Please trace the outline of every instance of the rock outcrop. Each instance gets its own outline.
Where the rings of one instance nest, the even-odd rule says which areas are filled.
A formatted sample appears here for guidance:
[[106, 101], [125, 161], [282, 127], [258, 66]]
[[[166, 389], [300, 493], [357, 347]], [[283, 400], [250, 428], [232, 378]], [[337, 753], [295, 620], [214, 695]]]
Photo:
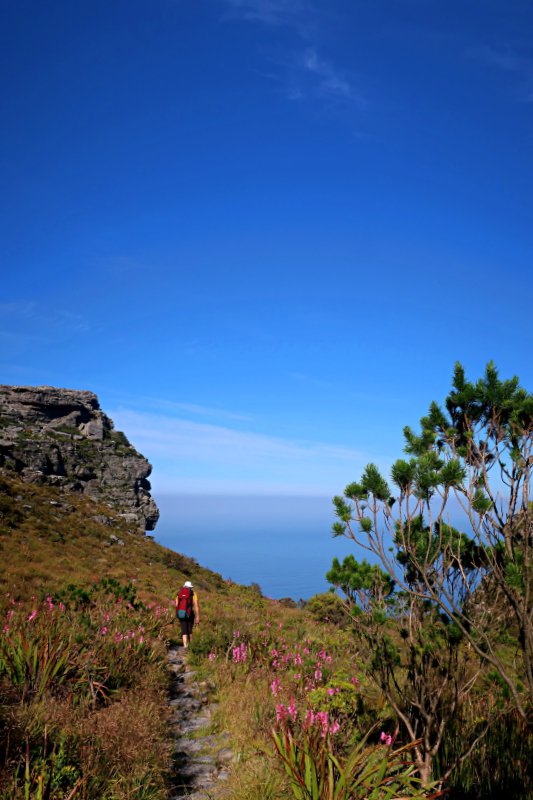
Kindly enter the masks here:
[[17, 472], [25, 481], [47, 483], [72, 491], [81, 492], [113, 507], [134, 527], [143, 531], [154, 529], [160, 513], [150, 493], [150, 484], [147, 479], [151, 472], [151, 464], [133, 448], [123, 433], [115, 430], [113, 423], [101, 409], [95, 393], [46, 386], [32, 387], [0, 385], [0, 470]]

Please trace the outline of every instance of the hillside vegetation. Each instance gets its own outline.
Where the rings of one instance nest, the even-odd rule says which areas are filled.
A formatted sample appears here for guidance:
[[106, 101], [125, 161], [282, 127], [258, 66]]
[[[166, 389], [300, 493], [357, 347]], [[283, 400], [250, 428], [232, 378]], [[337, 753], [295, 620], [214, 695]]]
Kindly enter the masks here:
[[171, 754], [165, 724], [167, 689], [165, 666], [166, 642], [172, 634], [171, 598], [180, 582], [194, 574], [196, 585], [206, 593], [226, 590], [221, 578], [153, 542], [150, 538], [128, 533], [128, 526], [117, 514], [85, 497], [2, 477], [0, 481], [0, 549], [3, 567], [0, 577], [2, 592], [2, 636], [0, 650], [0, 673], [2, 681], [1, 734], [2, 797], [162, 797]]
[[[320, 782], [320, 759], [327, 761], [327, 745], [334, 736], [347, 742], [357, 728], [359, 740], [375, 720], [375, 707], [385, 726], [389, 716], [381, 701], [368, 686], [349, 631], [314, 618], [309, 612], [270, 601], [253, 588], [230, 584], [192, 560], [163, 547], [150, 538], [128, 533], [127, 524], [111, 511], [82, 496], [66, 495], [52, 487], [21, 483], [17, 478], [1, 477], [0, 482], [1, 619], [0, 670], [1, 689], [0, 788], [1, 798], [166, 798], [172, 770], [172, 746], [168, 731], [166, 648], [179, 638], [173, 615], [172, 598], [185, 579], [192, 578], [200, 598], [203, 622], [194, 638], [191, 659], [220, 704], [212, 728], [228, 732], [236, 761], [223, 796], [237, 798], [293, 798], [298, 765], [284, 748], [290, 725], [298, 720], [313, 739], [317, 778]], [[366, 765], [369, 746], [376, 762], [360, 786], [383, 781], [382, 764], [392, 776], [406, 768], [374, 731], [372, 744], [362, 743]], [[408, 767], [404, 786], [412, 785], [410, 796], [420, 796]], [[328, 796], [322, 783], [316, 797]], [[271, 735], [277, 724], [277, 742]]]
[[[263, 597], [257, 588], [238, 586], [148, 538], [129, 532], [127, 523], [109, 508], [86, 497], [5, 477], [0, 477], [1, 636], [0, 643], [0, 798], [115, 800], [168, 798], [173, 778], [173, 749], [168, 727], [168, 676], [165, 657], [168, 645], [180, 639], [171, 604], [178, 587], [190, 577], [198, 593], [203, 616], [188, 657], [219, 706], [208, 733], [226, 731], [235, 756], [229, 779], [217, 796], [234, 800], [336, 800], [440, 796], [435, 787], [422, 787], [413, 767], [412, 748], [399, 734], [395, 714], [367, 670], [374, 654], [335, 594], [318, 595], [303, 610]], [[513, 715], [505, 713], [505, 691], [487, 679], [478, 695], [473, 695], [446, 744], [451, 760], [459, 740], [475, 736], [485, 717], [487, 691], [501, 712], [492, 734], [455, 776], [454, 798], [498, 797], [498, 787], [505, 786], [508, 797], [527, 798], [531, 788], [527, 781], [530, 740]], [[401, 636], [391, 628], [392, 641], [401, 646]], [[410, 679], [399, 671], [398, 681]]]

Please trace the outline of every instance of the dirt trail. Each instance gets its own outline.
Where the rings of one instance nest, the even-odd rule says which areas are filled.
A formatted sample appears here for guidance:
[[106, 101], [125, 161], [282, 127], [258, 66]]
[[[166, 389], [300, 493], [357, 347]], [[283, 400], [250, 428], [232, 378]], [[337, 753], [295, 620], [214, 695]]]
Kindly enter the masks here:
[[228, 746], [228, 734], [205, 735], [197, 735], [211, 723], [216, 704], [209, 702], [209, 686], [204, 683], [198, 683], [195, 679], [195, 672], [188, 667], [187, 651], [181, 647], [170, 647], [167, 656], [171, 678], [169, 704], [171, 711], [171, 724], [175, 741], [174, 772], [169, 800], [184, 798], [191, 800], [208, 800], [221, 796], [221, 791], [229, 775], [228, 770], [233, 757], [232, 751]]

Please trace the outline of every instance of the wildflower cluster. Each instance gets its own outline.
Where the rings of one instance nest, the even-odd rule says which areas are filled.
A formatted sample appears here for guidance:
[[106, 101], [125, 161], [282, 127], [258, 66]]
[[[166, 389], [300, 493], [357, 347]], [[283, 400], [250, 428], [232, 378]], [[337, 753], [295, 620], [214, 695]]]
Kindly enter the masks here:
[[[282, 636], [280, 640], [269, 651], [269, 665], [278, 675], [285, 673], [289, 680], [299, 684], [300, 689], [306, 692], [311, 691], [328, 679], [331, 672], [332, 656], [326, 652], [323, 648], [314, 653], [310, 642], [306, 641], [302, 647], [297, 643], [294, 648], [290, 647]], [[263, 631], [263, 643], [267, 640], [267, 631]]]
[[[20, 710], [22, 723], [12, 726], [15, 735], [1, 741], [0, 794], [5, 799], [18, 797], [59, 799], [81, 795], [88, 798], [101, 797], [99, 780], [103, 777], [106, 758], [116, 758], [116, 749], [101, 732], [107, 725], [108, 706], [129, 709], [138, 685], [150, 675], [148, 707], [158, 699], [158, 690], [165, 683], [165, 625], [172, 619], [171, 610], [157, 604], [148, 608], [136, 599], [134, 587], [106, 578], [88, 588], [71, 585], [59, 593], [46, 592], [39, 597], [7, 592], [0, 597], [0, 691], [11, 718], [16, 719]], [[84, 750], [76, 736], [51, 731], [46, 722], [46, 714], [57, 707], [65, 717], [76, 713], [76, 724], [85, 724], [84, 742], [91, 744]], [[162, 740], [158, 729], [139, 716], [140, 723]], [[90, 751], [99, 753], [101, 768], [86, 753]], [[30, 728], [23, 721], [36, 717]]]
[[[394, 738], [385, 732], [379, 742], [367, 731], [375, 717], [369, 720], [361, 684], [365, 685], [364, 673], [359, 671], [354, 663], [350, 664], [343, 652], [340, 662], [329, 646], [313, 641], [312, 636], [298, 638], [296, 631], [285, 631], [282, 624], [272, 620], [253, 626], [247, 621], [218, 626], [217, 635], [207, 638], [204, 653], [208, 662], [222, 661], [212, 668], [219, 680], [228, 679], [233, 686], [245, 673], [253, 672], [258, 692], [265, 692], [271, 703], [264, 703], [253, 720], [259, 731], [268, 726], [274, 745], [294, 788], [295, 797], [308, 797], [317, 800], [335, 795], [339, 800], [360, 800], [377, 794], [381, 780], [388, 785], [402, 769], [407, 772], [393, 784], [403, 790], [408, 784], [411, 766], [402, 763], [392, 745]], [[356, 756], [352, 756], [354, 741], [358, 742]], [[361, 790], [354, 783], [362, 777]]]
[[248, 656], [248, 652], [247, 645], [243, 642], [237, 646], [232, 648], [232, 659], [234, 663], [242, 663], [246, 662]]
[[[315, 713], [311, 708], [308, 708], [303, 721], [303, 728], [305, 732], [314, 727], [319, 731], [321, 737], [334, 736], [340, 729], [340, 723], [336, 720], [330, 718], [329, 712], [325, 711], [319, 711]], [[296, 722], [299, 712], [295, 703], [294, 698], [291, 698], [289, 704], [286, 706], [282, 703], [276, 705], [276, 716], [277, 722], [283, 725], [289, 722]]]
[[[58, 691], [63, 684], [90, 697], [104, 699], [110, 689], [130, 685], [134, 672], [139, 670], [142, 661], [153, 659], [155, 642], [161, 636], [163, 625], [170, 617], [170, 610], [157, 605], [147, 610], [140, 604], [114, 596], [97, 584], [92, 590], [71, 589], [71, 598], [56, 597], [49, 593], [39, 602], [35, 596], [27, 599], [18, 598], [8, 591], [0, 601], [0, 613], [3, 617], [0, 639], [0, 677], [19, 687], [23, 698], [30, 694], [42, 695], [46, 690]], [[91, 676], [98, 674], [97, 685]]]

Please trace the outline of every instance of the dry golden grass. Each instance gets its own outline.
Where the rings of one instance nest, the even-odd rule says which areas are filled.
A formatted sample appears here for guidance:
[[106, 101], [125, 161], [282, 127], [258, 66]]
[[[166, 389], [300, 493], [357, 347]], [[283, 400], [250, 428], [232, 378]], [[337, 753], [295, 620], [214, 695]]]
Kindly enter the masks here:
[[[291, 796], [285, 773], [271, 746], [270, 734], [275, 715], [268, 670], [233, 669], [231, 650], [236, 629], [241, 641], [258, 642], [258, 631], [268, 624], [278, 632], [280, 624], [288, 641], [294, 643], [306, 640], [342, 652], [348, 644], [348, 633], [331, 630], [301, 610], [289, 608], [264, 598], [253, 589], [229, 584], [218, 575], [140, 535], [129, 533], [126, 524], [109, 509], [83, 497], [67, 497], [49, 487], [30, 486], [0, 478], [0, 557], [7, 566], [0, 575], [0, 590], [26, 602], [34, 594], [38, 599], [65, 589], [69, 583], [87, 588], [104, 576], [134, 586], [141, 601], [169, 606], [183, 580], [192, 577], [199, 596], [203, 624], [194, 636], [190, 657], [200, 679], [207, 678], [216, 686], [218, 709], [214, 727], [229, 734], [236, 757], [224, 794], [231, 800], [287, 800]], [[44, 733], [57, 743], [63, 737], [70, 742], [75, 766], [87, 779], [86, 800], [158, 800], [165, 796], [164, 780], [170, 764], [171, 744], [168, 740], [165, 675], [159, 659], [132, 682], [97, 706], [84, 699], [72, 704], [68, 697], [47, 695], [41, 701], [4, 708], [3, 716], [16, 736], [21, 753], [27, 736], [39, 746]], [[162, 627], [167, 641], [180, 639], [177, 624]], [[210, 663], [206, 655], [216, 649], [217, 664]], [[111, 536], [119, 537], [124, 544], [112, 543]], [[106, 515], [107, 525], [93, 518]], [[353, 653], [353, 643], [345, 651]]]
[[[70, 584], [88, 588], [104, 576], [135, 587], [139, 600], [168, 607], [182, 581], [194, 573], [196, 583], [214, 591], [222, 582], [220, 577], [197, 566], [193, 560], [175, 554], [148, 538], [128, 532], [127, 525], [110, 509], [83, 497], [65, 495], [49, 487], [24, 484], [17, 480], [0, 477], [0, 592], [9, 593], [17, 602], [18, 616], [25, 614], [48, 594], [55, 595]], [[0, 681], [0, 759], [4, 765], [0, 779], [3, 787], [8, 785], [18, 769], [19, 781], [23, 779], [26, 742], [30, 744], [33, 772], [37, 777], [43, 757], [49, 764], [53, 752], [67, 752], [74, 771], [84, 777], [84, 789], [87, 800], [166, 797], [165, 778], [170, 766], [171, 744], [168, 739], [167, 716], [167, 677], [161, 657], [166, 644], [159, 640], [152, 644], [160, 652], [159, 658], [146, 662], [141, 674], [131, 676], [130, 686], [108, 695], [107, 702], [97, 702], [66, 690], [45, 692], [39, 699], [29, 696], [21, 703], [16, 689], [5, 680]], [[78, 629], [78, 612], [71, 610], [74, 636], [83, 635], [83, 626]], [[24, 789], [22, 784], [8, 797], [17, 797], [17, 791], [34, 793], [36, 784]], [[107, 525], [93, 518], [106, 515]], [[124, 544], [113, 543], [111, 536], [119, 538]], [[169, 637], [175, 630], [167, 625]], [[61, 797], [58, 788], [52, 798]]]
[[119, 776], [142, 777], [148, 774], [160, 775], [170, 768], [171, 747], [167, 737], [167, 729], [165, 723], [165, 715], [160, 712], [167, 698], [159, 694], [149, 693], [143, 694], [136, 688], [125, 693], [119, 701], [93, 712], [84, 722], [80, 729], [80, 735], [83, 741], [82, 751], [90, 755], [91, 762], [97, 759], [99, 763], [99, 771], [107, 773], [112, 778]]
[[[65, 495], [52, 487], [24, 484], [17, 480], [1, 477], [0, 485], [0, 557], [5, 567], [0, 573], [0, 591], [14, 591], [21, 597], [62, 588], [68, 583], [89, 584], [103, 575], [135, 583], [140, 598], [147, 602], [171, 602], [177, 589], [187, 577], [194, 576], [200, 591], [223, 591], [226, 585], [220, 576], [201, 567], [192, 559], [180, 555], [139, 534], [129, 532], [127, 524], [111, 509], [82, 496]], [[108, 517], [107, 525], [95, 520], [100, 516]], [[112, 543], [111, 536], [115, 536], [125, 544]]]
[[[259, 621], [268, 618], [295, 631], [301, 623], [302, 612], [274, 604], [251, 589], [225, 583], [220, 576], [200, 567], [196, 562], [164, 548], [150, 538], [128, 532], [128, 527], [112, 510], [85, 497], [67, 496], [52, 488], [25, 484], [2, 477], [0, 481], [0, 557], [5, 566], [0, 575], [0, 592], [9, 592], [24, 604], [64, 590], [69, 583], [88, 588], [104, 576], [135, 586], [138, 598], [147, 604], [154, 603], [170, 606], [177, 590], [186, 578], [192, 577], [199, 595], [202, 617], [196, 656], [200, 675], [209, 673], [206, 656], [212, 642], [231, 642], [236, 627], [251, 639]], [[172, 746], [168, 739], [165, 675], [158, 664], [135, 677], [133, 685], [110, 696], [109, 702], [96, 706], [87, 699], [78, 699], [73, 705], [71, 697], [52, 693], [23, 704], [11, 704], [4, 693], [1, 715], [12, 736], [10, 744], [0, 742], [11, 759], [17, 746], [22, 754], [26, 737], [37, 750], [64, 739], [80, 773], [87, 777], [87, 800], [125, 800], [130, 797], [158, 799], [165, 796], [164, 779], [169, 768]], [[239, 758], [227, 784], [228, 797], [240, 800], [287, 797], [285, 777], [277, 762], [263, 753], [273, 719], [267, 684], [245, 675], [231, 678], [229, 684], [220, 686], [218, 727], [228, 732]], [[167, 640], [180, 639], [176, 624], [167, 627]], [[124, 544], [112, 543], [111, 536], [118, 537]], [[107, 524], [93, 518], [106, 515]]]
[[233, 771], [223, 796], [224, 800], [294, 800], [294, 796], [288, 785], [287, 777], [281, 771], [275, 758], [258, 755], [238, 764]]

